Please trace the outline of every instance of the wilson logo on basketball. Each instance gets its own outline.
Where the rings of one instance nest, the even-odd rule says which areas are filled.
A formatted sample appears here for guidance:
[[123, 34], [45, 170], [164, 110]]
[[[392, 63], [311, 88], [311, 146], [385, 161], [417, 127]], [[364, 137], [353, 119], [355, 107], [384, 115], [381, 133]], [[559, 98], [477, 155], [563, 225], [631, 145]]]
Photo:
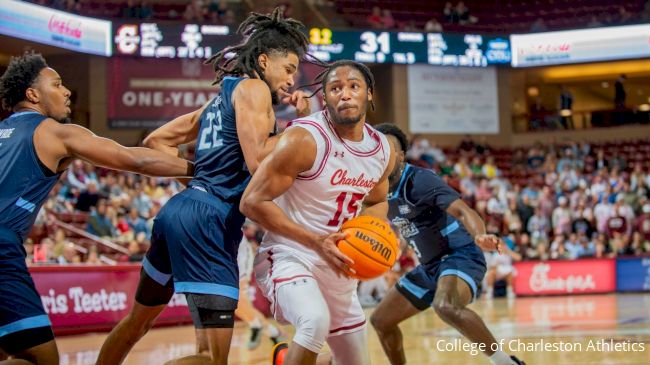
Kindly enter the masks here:
[[377, 183], [374, 179], [366, 179], [364, 173], [355, 178], [349, 178], [347, 175], [347, 170], [338, 169], [332, 176], [330, 181], [332, 185], [346, 185], [356, 187], [360, 187], [372, 189]]
[[373, 252], [377, 252], [379, 254], [385, 259], [389, 261], [392, 254], [392, 250], [388, 247], [386, 247], [380, 242], [364, 234], [360, 231], [356, 231], [355, 237], [359, 239], [370, 244]]

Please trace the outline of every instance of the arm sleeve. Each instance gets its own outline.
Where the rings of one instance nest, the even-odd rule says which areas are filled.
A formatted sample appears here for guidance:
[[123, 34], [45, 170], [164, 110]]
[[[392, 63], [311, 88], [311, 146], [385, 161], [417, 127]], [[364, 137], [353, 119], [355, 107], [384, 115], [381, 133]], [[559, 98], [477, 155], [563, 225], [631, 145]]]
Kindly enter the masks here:
[[420, 206], [437, 207], [442, 210], [446, 210], [448, 206], [456, 200], [460, 198], [460, 194], [448, 185], [437, 175], [431, 171], [425, 170], [423, 171], [419, 171], [413, 176], [412, 187], [409, 198], [415, 205]]

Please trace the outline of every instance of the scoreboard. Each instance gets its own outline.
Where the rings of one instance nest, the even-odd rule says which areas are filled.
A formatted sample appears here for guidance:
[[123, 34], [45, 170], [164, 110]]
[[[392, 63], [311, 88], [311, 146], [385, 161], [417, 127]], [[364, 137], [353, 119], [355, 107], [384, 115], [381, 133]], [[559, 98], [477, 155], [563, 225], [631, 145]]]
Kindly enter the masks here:
[[229, 26], [188, 24], [158, 23], [122, 23], [114, 25], [114, 55], [127, 55], [151, 58], [193, 58], [204, 59], [224, 48], [239, 42], [241, 37], [230, 34]]
[[[328, 28], [311, 28], [308, 34], [310, 43], [309, 52], [316, 57], [327, 62], [343, 59], [349, 59], [366, 63], [381, 63], [410, 64], [419, 63], [442, 66], [484, 67], [494, 64], [509, 64], [511, 60], [510, 43], [508, 37], [490, 36], [471, 34], [455, 34], [408, 32], [370, 31], [335, 31]], [[241, 37], [232, 33], [228, 26], [187, 24], [159, 23], [148, 22], [146, 23], [122, 23], [114, 24], [113, 42], [115, 55], [134, 56], [150, 58], [192, 58], [205, 59], [225, 47], [241, 42]]]
[[370, 63], [384, 63], [407, 64], [421, 63], [433, 65], [449, 66], [484, 67], [493, 64], [509, 64], [511, 59], [510, 43], [507, 37], [489, 36], [473, 34], [453, 34], [410, 32], [364, 31], [333, 31], [328, 28], [313, 28], [309, 30], [310, 48], [310, 53], [324, 61], [334, 61], [340, 59], [350, 59], [361, 62]]

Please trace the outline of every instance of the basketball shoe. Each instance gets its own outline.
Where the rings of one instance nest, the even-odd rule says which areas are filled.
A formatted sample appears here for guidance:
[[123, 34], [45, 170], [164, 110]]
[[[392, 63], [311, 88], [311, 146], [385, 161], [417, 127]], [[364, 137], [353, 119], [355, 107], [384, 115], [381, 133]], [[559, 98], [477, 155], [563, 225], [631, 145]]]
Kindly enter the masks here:
[[510, 356], [510, 357], [514, 364], [519, 365], [526, 365], [524, 361], [520, 360], [516, 357], [514, 356]]
[[285, 342], [279, 342], [273, 347], [271, 360], [272, 360], [271, 364], [274, 365], [282, 365], [284, 362], [284, 358], [285, 358], [288, 351], [288, 344]]

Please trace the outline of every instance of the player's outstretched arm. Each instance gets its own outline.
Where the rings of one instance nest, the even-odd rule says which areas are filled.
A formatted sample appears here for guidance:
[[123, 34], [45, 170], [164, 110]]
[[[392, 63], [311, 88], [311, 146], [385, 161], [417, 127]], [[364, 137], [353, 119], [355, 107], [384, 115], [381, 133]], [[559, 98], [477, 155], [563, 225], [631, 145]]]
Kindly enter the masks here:
[[457, 199], [447, 207], [446, 212], [451, 215], [462, 223], [470, 235], [472, 235], [477, 245], [484, 251], [492, 251], [497, 250], [501, 254], [500, 239], [494, 235], [486, 233], [485, 224], [477, 212], [468, 206], [465, 202], [460, 199]]
[[125, 147], [112, 140], [97, 136], [89, 130], [74, 124], [61, 124], [53, 120], [45, 120], [38, 129], [44, 128], [42, 135], [53, 136], [54, 140], [47, 143], [48, 147], [47, 156], [59, 156], [60, 161], [68, 157], [78, 158], [98, 166], [148, 175], [173, 177], [184, 176], [191, 176], [193, 172], [193, 164], [188, 161], [146, 148], [131, 147]]
[[207, 102], [203, 107], [191, 113], [186, 114], [174, 119], [153, 131], [143, 142], [145, 146], [165, 153], [171, 156], [179, 156], [178, 145], [186, 144], [196, 140], [200, 126], [200, 117], [208, 104]]
[[232, 97], [232, 101], [235, 109], [237, 130], [238, 136], [246, 164], [251, 174], [254, 174], [261, 162], [273, 149], [278, 140], [278, 137], [269, 137], [274, 131], [275, 122], [272, 107], [272, 102], [270, 90], [264, 81], [257, 79], [248, 79], [240, 82], [235, 89]]
[[309, 132], [301, 128], [293, 128], [286, 131], [279, 140], [275, 149], [260, 165], [247, 187], [241, 200], [240, 209], [242, 213], [268, 230], [300, 243], [318, 252], [335, 271], [346, 273], [352, 261], [340, 252], [336, 246], [337, 241], [346, 237], [343, 233], [337, 233], [324, 237], [317, 235], [291, 220], [273, 200], [281, 195], [291, 187], [299, 174], [310, 169], [316, 158], [316, 142]]
[[361, 211], [361, 215], [371, 215], [387, 221], [388, 205], [387, 198], [389, 190], [389, 183], [388, 178], [394, 167], [395, 161], [395, 150], [393, 145], [389, 142], [390, 150], [389, 162], [385, 172], [377, 184], [369, 193], [363, 202], [363, 210]]

